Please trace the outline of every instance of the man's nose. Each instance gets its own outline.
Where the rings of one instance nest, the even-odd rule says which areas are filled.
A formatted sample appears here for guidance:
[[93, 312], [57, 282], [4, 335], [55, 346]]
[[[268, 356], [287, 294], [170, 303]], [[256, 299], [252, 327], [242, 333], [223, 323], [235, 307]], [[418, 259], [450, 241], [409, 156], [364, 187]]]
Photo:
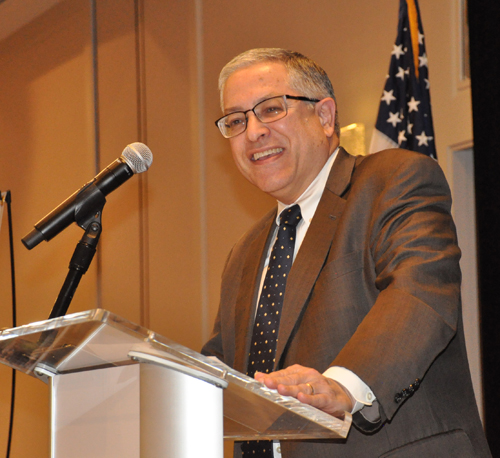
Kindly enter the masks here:
[[263, 136], [269, 133], [269, 129], [267, 125], [258, 119], [256, 115], [252, 111], [247, 114], [247, 124], [246, 135], [250, 141], [257, 141]]

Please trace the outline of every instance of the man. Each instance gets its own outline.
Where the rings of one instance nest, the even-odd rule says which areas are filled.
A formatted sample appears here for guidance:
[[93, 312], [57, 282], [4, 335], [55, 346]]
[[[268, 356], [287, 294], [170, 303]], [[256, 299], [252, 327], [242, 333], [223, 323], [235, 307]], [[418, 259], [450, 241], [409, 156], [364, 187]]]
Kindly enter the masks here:
[[[270, 387], [329, 413], [344, 410], [353, 412], [353, 426], [346, 441], [282, 441], [282, 457], [490, 457], [478, 416], [466, 356], [461, 317], [459, 251], [450, 211], [450, 192], [440, 168], [431, 158], [402, 150], [389, 150], [367, 157], [352, 157], [339, 146], [339, 127], [333, 88], [324, 70], [300, 54], [279, 49], [255, 49], [236, 57], [222, 70], [219, 82], [223, 118], [216, 122], [223, 135], [229, 139], [233, 157], [241, 173], [258, 188], [277, 199], [279, 205], [252, 227], [232, 249], [223, 272], [220, 308], [212, 336], [203, 349], [203, 354], [212, 355]], [[255, 451], [256, 444], [236, 444], [235, 456], [272, 456], [273, 451]], [[292, 250], [281, 261], [275, 259], [278, 250]], [[286, 258], [293, 256], [293, 266], [289, 271]]]

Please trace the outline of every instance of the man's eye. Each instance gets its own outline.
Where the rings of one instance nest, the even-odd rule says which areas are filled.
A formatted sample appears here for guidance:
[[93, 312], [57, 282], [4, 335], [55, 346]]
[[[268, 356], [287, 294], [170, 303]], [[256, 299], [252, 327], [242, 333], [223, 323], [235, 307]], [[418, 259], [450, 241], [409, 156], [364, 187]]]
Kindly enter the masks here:
[[244, 123], [244, 119], [235, 117], [233, 117], [227, 119], [226, 125], [228, 128], [232, 128], [236, 127], [242, 123]]
[[283, 107], [280, 105], [269, 105], [264, 108], [263, 113], [265, 115], [272, 115], [281, 114], [283, 111]]

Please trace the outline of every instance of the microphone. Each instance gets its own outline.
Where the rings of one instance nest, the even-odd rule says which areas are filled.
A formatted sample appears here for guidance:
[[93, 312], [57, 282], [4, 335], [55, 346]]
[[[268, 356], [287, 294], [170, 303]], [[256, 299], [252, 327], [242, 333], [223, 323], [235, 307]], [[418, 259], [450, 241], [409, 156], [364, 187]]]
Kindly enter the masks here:
[[72, 223], [76, 222], [79, 226], [85, 229], [88, 222], [93, 219], [96, 213], [101, 211], [106, 201], [105, 196], [117, 188], [131, 177], [134, 173], [141, 173], [149, 169], [153, 159], [152, 152], [145, 144], [137, 142], [129, 145], [124, 149], [121, 156], [104, 169], [90, 181], [74, 193], [37, 223], [32, 231], [22, 239], [23, 244], [30, 250], [44, 240], [49, 241]]

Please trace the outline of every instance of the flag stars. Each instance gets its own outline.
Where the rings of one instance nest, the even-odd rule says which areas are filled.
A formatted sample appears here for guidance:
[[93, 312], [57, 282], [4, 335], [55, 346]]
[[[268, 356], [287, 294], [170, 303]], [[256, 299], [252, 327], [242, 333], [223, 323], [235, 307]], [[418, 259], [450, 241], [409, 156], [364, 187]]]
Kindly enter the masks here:
[[419, 61], [419, 67], [428, 66], [428, 59], [426, 53], [422, 54], [424, 55], [418, 57]]
[[399, 59], [401, 55], [405, 55], [405, 51], [403, 51], [403, 46], [402, 44], [398, 45], [394, 44], [393, 46], [393, 50], [391, 54], [392, 55], [396, 56], [397, 59]]
[[398, 67], [398, 71], [395, 76], [400, 79], [404, 80], [405, 74], [404, 69], [402, 67]]
[[398, 71], [395, 76], [398, 78], [399, 78], [404, 81], [405, 77], [405, 75], [409, 75], [409, 68], [407, 69], [406, 70], [401, 67], [398, 67]]
[[[389, 139], [395, 145], [426, 154], [436, 159], [435, 143], [429, 97], [429, 81], [427, 73], [427, 68], [429, 64], [425, 48], [426, 40], [418, 16], [409, 18], [407, 7], [401, 17], [398, 26], [398, 35], [392, 46], [389, 73], [379, 100], [379, 111], [376, 124], [376, 131]], [[381, 137], [377, 136], [378, 140], [373, 142], [373, 152], [381, 149], [382, 144]], [[418, 25], [412, 38], [413, 24]], [[414, 53], [412, 47], [414, 43], [416, 48]]]
[[383, 94], [381, 100], [386, 102], [388, 106], [392, 101], [396, 100], [396, 97], [393, 95], [394, 91], [395, 90], [386, 91], [384, 89]]
[[423, 132], [419, 135], [416, 135], [415, 138], [417, 138], [418, 142], [418, 146], [423, 146], [421, 145], [429, 146], [428, 141], [433, 140], [433, 137], [431, 136], [427, 136], [424, 130]]
[[407, 141], [407, 139], [405, 135], [405, 131], [404, 130], [400, 130], [402, 131], [399, 131], [398, 140], [398, 145], [399, 147], [402, 143]]
[[394, 128], [397, 124], [401, 122], [401, 120], [398, 112], [394, 113], [390, 112], [389, 115], [387, 122], [392, 124]]
[[417, 111], [418, 113], [418, 105], [422, 102], [415, 100], [416, 99], [412, 96], [411, 100], [407, 103], [409, 109], [408, 112], [410, 113], [413, 111]]

